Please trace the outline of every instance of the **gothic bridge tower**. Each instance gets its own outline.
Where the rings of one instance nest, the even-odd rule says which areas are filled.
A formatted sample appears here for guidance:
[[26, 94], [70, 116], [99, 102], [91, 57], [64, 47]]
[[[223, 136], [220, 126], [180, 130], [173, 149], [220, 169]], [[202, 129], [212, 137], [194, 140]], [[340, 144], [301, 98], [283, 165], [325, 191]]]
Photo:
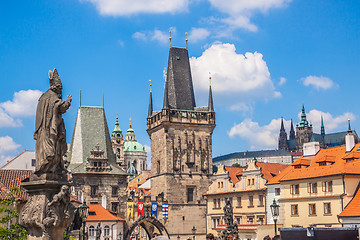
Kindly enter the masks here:
[[163, 107], [161, 111], [153, 111], [152, 100], [152, 93], [150, 92], [149, 110], [147, 120], [147, 131], [151, 140], [151, 194], [153, 198], [159, 195], [169, 202], [168, 218], [164, 223], [170, 235], [176, 237], [180, 234], [181, 240], [192, 236], [193, 225], [197, 229], [196, 234], [203, 237], [206, 233], [206, 224], [205, 220], [206, 210], [206, 202], [203, 196], [207, 191], [211, 182], [210, 177], [212, 173], [212, 134], [215, 127], [215, 115], [213, 103], [211, 85], [209, 89], [208, 107], [196, 107], [188, 52], [187, 48], [170, 47], [168, 63], [168, 72], [166, 76]]

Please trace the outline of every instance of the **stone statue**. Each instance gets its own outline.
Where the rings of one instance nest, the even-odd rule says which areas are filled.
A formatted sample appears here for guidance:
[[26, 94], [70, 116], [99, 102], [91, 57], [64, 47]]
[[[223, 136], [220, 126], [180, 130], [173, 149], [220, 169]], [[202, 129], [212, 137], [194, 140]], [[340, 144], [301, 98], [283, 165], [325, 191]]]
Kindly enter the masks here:
[[27, 240], [63, 240], [64, 230], [70, 226], [73, 221], [75, 214], [75, 208], [70, 201], [70, 189], [63, 158], [67, 150], [66, 133], [64, 122], [62, 115], [70, 106], [72, 96], [68, 96], [66, 101], [62, 101], [62, 86], [61, 81], [56, 69], [52, 71], [49, 71], [50, 88], [39, 98], [36, 115], [36, 120], [34, 138], [36, 141], [36, 168], [34, 174], [30, 174], [30, 181], [21, 183], [21, 185], [27, 192], [29, 196], [28, 200], [21, 210], [19, 216], [19, 223], [27, 230], [28, 236]]
[[96, 240], [100, 240], [102, 231], [100, 224], [99, 222], [96, 229]]
[[63, 158], [67, 150], [66, 133], [64, 122], [62, 116], [70, 106], [71, 102], [71, 96], [69, 95], [65, 101], [62, 101], [62, 84], [56, 68], [53, 71], [49, 70], [50, 89], [45, 92], [39, 99], [37, 107], [34, 138], [36, 141], [36, 167], [35, 172], [36, 174], [49, 173], [60, 173], [65, 172], [65, 168]]
[[225, 230], [222, 231], [220, 235], [220, 239], [238, 239], [238, 228], [236, 220], [234, 223], [233, 218], [233, 210], [231, 202], [228, 198], [226, 201], [226, 203], [223, 209], [224, 211], [224, 218], [226, 225], [227, 225]]

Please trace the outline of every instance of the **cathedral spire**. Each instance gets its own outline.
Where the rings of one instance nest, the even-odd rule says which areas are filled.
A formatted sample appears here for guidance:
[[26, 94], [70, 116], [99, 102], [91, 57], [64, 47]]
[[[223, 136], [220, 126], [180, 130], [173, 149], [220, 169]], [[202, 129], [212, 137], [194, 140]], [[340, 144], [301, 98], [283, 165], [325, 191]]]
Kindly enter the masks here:
[[152, 97], [152, 87], [151, 80], [149, 80], [150, 82], [150, 91], [149, 104], [148, 113], [148, 117], [151, 117], [153, 112], [153, 108]]
[[209, 92], [208, 107], [208, 111], [210, 112], [214, 112], [213, 99], [212, 95], [211, 82], [211, 76], [209, 76], [209, 83], [210, 81], [209, 88]]
[[283, 116], [281, 119], [281, 127], [280, 131], [285, 131], [283, 120]]
[[321, 115], [321, 134], [324, 138], [325, 134], [325, 129], [323, 121], [323, 117]]
[[278, 149], [282, 150], [286, 150], [287, 151], [288, 149], [287, 134], [285, 130], [283, 120], [283, 116], [281, 119], [281, 126], [280, 130], [279, 137]]
[[297, 138], [295, 137], [295, 133], [293, 125], [293, 122], [291, 118], [291, 123], [290, 136], [290, 140]]

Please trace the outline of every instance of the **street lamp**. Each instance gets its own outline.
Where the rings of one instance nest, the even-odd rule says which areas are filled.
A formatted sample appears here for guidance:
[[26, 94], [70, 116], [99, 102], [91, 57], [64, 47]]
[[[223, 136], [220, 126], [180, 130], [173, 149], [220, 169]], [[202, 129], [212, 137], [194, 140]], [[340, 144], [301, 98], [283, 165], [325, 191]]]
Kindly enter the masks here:
[[178, 240], [180, 240], [180, 236], [178, 234], [177, 239]]
[[275, 229], [275, 237], [277, 234], [277, 229], [276, 224], [279, 214], [279, 208], [280, 206], [276, 203], [275, 199], [274, 199], [272, 204], [270, 205], [272, 216], [274, 221]]
[[78, 208], [80, 208], [80, 217], [82, 218], [83, 230], [83, 240], [85, 240], [85, 232], [86, 222], [86, 218], [88, 214], [88, 211], [89, 207], [87, 206], [85, 200], [82, 205]]
[[193, 236], [193, 240], [195, 240], [195, 234], [197, 229], [196, 229], [194, 225], [192, 229]]

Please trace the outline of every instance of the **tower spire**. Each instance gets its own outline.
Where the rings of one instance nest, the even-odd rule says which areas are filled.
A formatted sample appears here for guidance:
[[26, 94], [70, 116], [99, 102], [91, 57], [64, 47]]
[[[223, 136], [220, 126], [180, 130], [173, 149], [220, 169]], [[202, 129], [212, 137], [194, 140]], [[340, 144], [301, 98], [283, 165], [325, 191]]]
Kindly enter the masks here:
[[297, 138], [295, 137], [295, 133], [293, 125], [293, 122], [291, 118], [291, 123], [290, 136], [290, 140], [293, 139]]
[[325, 134], [325, 129], [323, 121], [323, 116], [321, 116], [321, 134], [324, 138]]
[[152, 97], [152, 87], [151, 80], [149, 80], [150, 84], [150, 91], [149, 104], [148, 113], [148, 117], [151, 117], [153, 112], [153, 108]]
[[350, 119], [348, 119], [348, 132], [352, 132], [350, 124]]
[[281, 117], [281, 127], [280, 131], [285, 131], [283, 120], [283, 117]]
[[[165, 87], [164, 94], [163, 109], [169, 109], [168, 93], [168, 87], [167, 74], [165, 71], [164, 75], [165, 79]], [[166, 71], [166, 68], [163, 70]]]
[[208, 107], [208, 111], [210, 112], [214, 112], [213, 99], [212, 95], [211, 82], [211, 74], [209, 71], [209, 92]]

